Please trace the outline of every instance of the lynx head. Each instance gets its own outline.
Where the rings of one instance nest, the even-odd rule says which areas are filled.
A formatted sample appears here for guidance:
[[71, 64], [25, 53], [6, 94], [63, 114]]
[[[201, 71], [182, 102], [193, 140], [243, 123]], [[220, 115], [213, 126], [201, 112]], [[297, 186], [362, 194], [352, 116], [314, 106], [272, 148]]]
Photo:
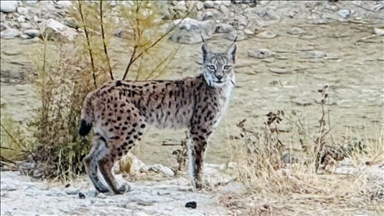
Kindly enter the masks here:
[[222, 87], [226, 85], [235, 85], [235, 78], [234, 69], [236, 57], [236, 52], [237, 48], [236, 43], [236, 39], [225, 53], [217, 53], [212, 51], [208, 46], [203, 39], [202, 51], [203, 61], [203, 73], [208, 86], [216, 88]]

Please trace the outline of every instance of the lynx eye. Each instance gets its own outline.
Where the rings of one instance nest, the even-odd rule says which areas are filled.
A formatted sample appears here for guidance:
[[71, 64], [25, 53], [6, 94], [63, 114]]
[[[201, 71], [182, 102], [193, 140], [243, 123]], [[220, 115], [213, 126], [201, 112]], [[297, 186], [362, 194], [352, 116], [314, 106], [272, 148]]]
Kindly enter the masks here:
[[213, 65], [207, 65], [208, 69], [213, 70], [215, 70], [215, 66]]
[[224, 68], [224, 70], [229, 70], [231, 67], [231, 65], [225, 65]]

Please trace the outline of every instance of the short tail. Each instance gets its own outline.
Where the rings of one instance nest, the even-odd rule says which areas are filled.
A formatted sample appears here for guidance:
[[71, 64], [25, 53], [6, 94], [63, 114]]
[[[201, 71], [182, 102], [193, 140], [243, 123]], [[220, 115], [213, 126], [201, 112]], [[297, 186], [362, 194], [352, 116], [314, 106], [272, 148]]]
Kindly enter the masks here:
[[95, 99], [94, 94], [93, 92], [88, 94], [84, 101], [83, 106], [81, 113], [81, 120], [78, 132], [80, 136], [86, 136], [91, 131], [93, 124], [94, 120], [95, 122], [94, 115], [94, 107], [93, 103], [96, 98]]

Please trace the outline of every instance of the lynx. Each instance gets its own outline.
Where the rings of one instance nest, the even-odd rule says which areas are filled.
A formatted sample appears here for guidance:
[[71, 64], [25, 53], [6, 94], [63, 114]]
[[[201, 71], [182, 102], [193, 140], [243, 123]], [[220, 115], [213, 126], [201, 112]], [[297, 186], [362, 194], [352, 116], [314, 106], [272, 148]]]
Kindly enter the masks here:
[[[193, 192], [202, 188], [202, 168], [208, 141], [210, 137], [217, 127], [228, 105], [231, 93], [235, 83], [235, 74], [234, 70], [237, 46], [236, 39], [225, 53], [213, 52], [203, 39], [202, 49], [202, 73], [194, 77], [187, 77], [183, 79], [175, 80], [133, 81], [117, 80], [108, 82], [88, 94], [84, 100], [79, 131], [80, 136], [86, 136], [93, 127], [94, 137], [92, 151], [83, 159], [88, 175], [96, 190], [102, 193], [111, 191], [116, 194], [126, 193], [127, 185], [118, 185], [111, 171], [113, 165], [138, 144], [149, 125], [159, 128], [187, 128], [190, 139], [188, 143], [189, 168]], [[107, 185], [104, 185], [98, 176], [99, 170]]]

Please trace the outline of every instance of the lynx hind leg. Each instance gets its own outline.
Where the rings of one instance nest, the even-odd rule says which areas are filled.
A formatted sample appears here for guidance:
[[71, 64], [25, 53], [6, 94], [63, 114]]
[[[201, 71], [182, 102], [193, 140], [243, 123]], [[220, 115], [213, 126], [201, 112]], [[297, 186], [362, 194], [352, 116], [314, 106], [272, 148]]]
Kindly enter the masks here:
[[100, 159], [98, 163], [100, 172], [104, 179], [111, 189], [115, 194], [121, 194], [127, 191], [127, 185], [123, 185], [119, 187], [115, 178], [112, 173], [112, 168], [115, 162], [119, 160], [131, 150], [142, 137], [148, 125], [145, 122], [145, 117], [142, 116], [137, 108], [133, 105], [129, 103], [124, 103], [126, 104], [122, 106], [118, 106], [122, 110], [118, 110], [118, 113], [114, 113], [109, 121], [114, 123], [107, 128], [103, 128], [103, 130], [108, 131], [109, 137], [107, 140], [108, 152]]
[[100, 179], [98, 175], [98, 160], [105, 154], [106, 150], [106, 146], [105, 139], [96, 133], [95, 136], [93, 143], [93, 146], [90, 153], [85, 157], [83, 161], [84, 165], [85, 165], [86, 171], [90, 179], [96, 190], [102, 193], [105, 193], [110, 191], [110, 189], [106, 186], [103, 183]]

